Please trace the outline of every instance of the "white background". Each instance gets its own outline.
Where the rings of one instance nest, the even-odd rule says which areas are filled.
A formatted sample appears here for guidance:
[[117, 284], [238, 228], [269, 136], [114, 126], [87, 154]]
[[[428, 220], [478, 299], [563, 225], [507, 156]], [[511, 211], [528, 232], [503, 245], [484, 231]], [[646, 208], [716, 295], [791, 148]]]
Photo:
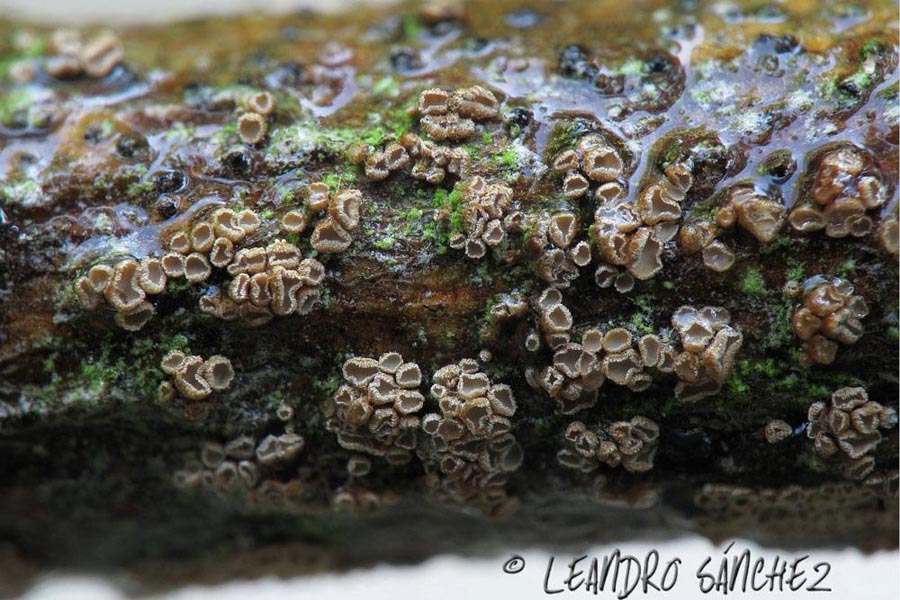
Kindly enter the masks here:
[[[253, 581], [240, 581], [221, 586], [184, 588], [162, 596], [170, 600], [275, 600], [312, 598], [319, 600], [363, 598], [367, 600], [507, 600], [586, 598], [616, 598], [617, 594], [606, 589], [595, 596], [582, 588], [548, 596], [542, 590], [549, 557], [544, 551], [518, 551], [525, 561], [525, 568], [518, 574], [505, 574], [501, 568], [510, 555], [475, 559], [441, 556], [417, 566], [405, 567], [382, 566], [367, 570], [282, 580], [265, 578]], [[810, 558], [802, 563], [810, 576], [812, 564], [824, 561], [831, 563], [831, 571], [823, 583], [833, 591], [826, 593], [802, 591], [790, 592], [728, 593], [727, 598], [815, 598], [825, 600], [897, 600], [900, 596], [900, 583], [897, 552], [883, 552], [866, 556], [854, 550], [828, 551], [814, 549], [806, 551], [761, 549], [752, 543], [737, 541], [727, 556], [748, 548], [754, 557], [765, 557], [768, 571], [776, 555], [791, 561], [808, 553]], [[697, 537], [657, 544], [635, 543], [618, 545], [623, 555], [632, 555], [641, 559], [654, 548], [659, 552], [662, 565], [676, 557], [683, 559], [677, 582], [669, 592], [644, 594], [640, 586], [629, 596], [632, 600], [648, 598], [679, 600], [727, 597], [721, 593], [701, 594], [696, 573], [707, 556], [713, 558], [704, 572], [716, 575], [725, 550]], [[57, 575], [37, 584], [25, 597], [31, 600], [113, 600], [124, 597], [110, 581], [96, 578]], [[550, 578], [550, 589], [561, 589], [567, 573], [566, 565], [574, 556], [561, 554], [556, 556]], [[587, 554], [601, 560], [616, 548], [596, 547]]]

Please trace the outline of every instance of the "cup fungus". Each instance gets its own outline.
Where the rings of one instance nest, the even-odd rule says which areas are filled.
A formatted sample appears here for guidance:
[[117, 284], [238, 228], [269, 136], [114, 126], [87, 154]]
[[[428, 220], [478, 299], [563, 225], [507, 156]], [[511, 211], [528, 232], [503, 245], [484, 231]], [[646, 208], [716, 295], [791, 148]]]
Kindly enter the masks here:
[[282, 215], [281, 223], [284, 230], [289, 233], [301, 233], [305, 230], [308, 223], [308, 217], [304, 210], [291, 210]]
[[645, 416], [637, 416], [628, 421], [619, 421], [588, 428], [582, 421], [575, 421], [569, 424], [564, 434], [563, 448], [557, 454], [558, 461], [564, 467], [585, 472], [592, 472], [602, 463], [614, 468], [620, 466], [630, 472], [640, 473], [651, 470], [658, 445], [659, 427], [655, 422]]
[[845, 387], [837, 390], [832, 394], [830, 403], [816, 402], [809, 406], [807, 436], [814, 441], [814, 449], [819, 458], [838, 465], [843, 474], [850, 479], [862, 480], [874, 470], [874, 459], [872, 455], [882, 439], [879, 429], [890, 429], [897, 425], [897, 411], [870, 400], [864, 388], [858, 387]]
[[168, 234], [165, 243], [169, 250], [184, 255], [189, 254], [192, 250], [192, 244], [190, 236], [187, 231], [180, 229], [176, 229]]
[[192, 226], [190, 235], [192, 250], [201, 253], [206, 253], [210, 251], [216, 238], [212, 225], [206, 221], [199, 221]]
[[810, 170], [805, 177], [812, 182], [809, 186], [809, 201], [797, 203], [793, 208], [788, 220], [795, 231], [805, 233], [824, 230], [828, 237], [835, 238], [867, 236], [875, 227], [873, 219], [865, 213], [881, 208], [887, 199], [881, 172], [868, 155], [855, 146], [844, 144], [826, 151], [810, 162]]
[[371, 461], [367, 456], [357, 454], [350, 457], [347, 462], [347, 472], [352, 477], [365, 477], [371, 470]]
[[103, 297], [95, 288], [91, 283], [88, 276], [83, 276], [75, 281], [75, 290], [82, 307], [88, 310], [95, 310], [99, 305]]
[[323, 182], [313, 182], [308, 185], [308, 190], [307, 206], [310, 211], [317, 212], [328, 207], [330, 200], [330, 191], [328, 185]]
[[450, 503], [476, 507], [488, 514], [494, 514], [510, 501], [504, 488], [509, 473], [516, 470], [522, 462], [522, 449], [510, 432], [510, 418], [514, 415], [516, 406], [511, 389], [501, 384], [493, 384], [485, 373], [480, 371], [476, 360], [464, 359], [458, 363], [447, 365], [435, 372], [431, 392], [440, 409], [440, 413], [431, 413], [423, 417], [421, 427], [426, 439], [417, 452], [425, 465], [435, 495]]
[[267, 264], [267, 254], [265, 248], [257, 247], [240, 249], [235, 254], [233, 261], [227, 268], [228, 273], [234, 276], [241, 274], [253, 274], [265, 272]]
[[[543, 390], [556, 401], [562, 414], [573, 414], [594, 405], [597, 399], [597, 391], [607, 380], [617, 385], [627, 386], [634, 391], [646, 390], [652, 384], [652, 377], [646, 368], [666, 369], [662, 357], [672, 352], [671, 348], [657, 336], [646, 336], [637, 342], [637, 350], [631, 332], [624, 328], [614, 328], [604, 333], [595, 327], [582, 331], [580, 343], [573, 343], [569, 332], [544, 333], [544, 340], [554, 351], [553, 363], [527, 377], [531, 386]], [[551, 288], [539, 296], [533, 303], [534, 309], [545, 314], [562, 305], [558, 290]], [[535, 351], [540, 348], [540, 337], [533, 332], [526, 340], [526, 350]], [[701, 361], [699, 356], [693, 359], [698, 368]], [[563, 335], [559, 340], [553, 337]]]
[[[809, 486], [789, 485], [779, 488], [753, 488], [721, 483], [710, 483], [703, 486], [694, 498], [695, 505], [704, 512], [700, 521], [704, 530], [722, 530], [724, 524], [729, 524], [727, 535], [736, 536], [760, 527], [804, 530], [817, 535], [833, 534], [836, 529], [845, 532], [853, 531], [865, 535], [872, 529], [871, 518], [859, 518], [868, 513], [867, 508], [874, 508], [886, 502], [896, 501], [896, 493], [884, 489], [884, 484], [889, 481], [896, 486], [896, 470], [893, 475], [867, 477], [860, 483], [848, 482], [831, 482]], [[842, 515], [841, 519], [834, 519], [836, 514]]]
[[424, 397], [418, 389], [421, 383], [421, 371], [415, 363], [404, 362], [401, 355], [395, 352], [387, 352], [378, 358], [354, 357], [345, 361], [342, 371], [345, 384], [340, 387], [325, 408], [326, 416], [326, 427], [337, 435], [338, 443], [346, 449], [382, 457], [393, 463], [407, 462], [411, 457], [410, 452], [415, 448], [420, 421], [418, 415], [424, 405]]
[[423, 115], [440, 115], [445, 114], [450, 110], [448, 106], [450, 95], [447, 91], [439, 88], [431, 88], [425, 90], [420, 94], [418, 104], [418, 111]]
[[357, 190], [350, 190], [339, 191], [331, 199], [328, 209], [331, 216], [341, 227], [347, 231], [352, 231], [356, 229], [359, 224], [360, 218], [360, 212], [362, 201], [362, 194]]
[[[451, 235], [449, 242], [450, 248], [463, 249], [469, 258], [479, 259], [487, 255], [487, 248], [499, 246], [506, 238], [507, 224], [504, 219], [512, 202], [512, 189], [502, 183], [489, 183], [481, 177], [475, 175], [460, 184], [464, 201], [461, 213], [465, 232]], [[436, 217], [443, 220], [450, 215], [443, 214]]]
[[253, 112], [263, 116], [268, 116], [275, 110], [275, 100], [271, 93], [264, 91], [252, 93], [247, 99], [247, 108]]
[[187, 357], [184, 353], [176, 350], [174, 350], [167, 353], [163, 358], [161, 362], [161, 368], [164, 373], [168, 375], [174, 375], [181, 371]]
[[498, 116], [498, 101], [492, 92], [478, 85], [467, 88], [456, 89], [452, 94], [438, 88], [425, 89], [420, 95], [416, 112], [420, 115], [419, 124], [422, 130], [435, 141], [462, 141], [472, 136], [475, 132], [475, 123], [493, 119]]
[[683, 350], [674, 356], [673, 370], [680, 380], [676, 387], [676, 393], [682, 400], [691, 402], [717, 393], [721, 385], [731, 376], [735, 359], [743, 341], [742, 334], [730, 326], [730, 315], [726, 309], [714, 307], [705, 307], [699, 310], [690, 306], [684, 306], [675, 311], [672, 316], [672, 324], [679, 335]]
[[140, 266], [139, 284], [144, 291], [148, 294], [159, 294], [165, 291], [167, 280], [167, 276], [163, 268], [161, 260], [156, 258], [146, 258], [141, 261]]
[[329, 216], [317, 223], [310, 240], [311, 245], [316, 251], [324, 253], [338, 253], [347, 250], [352, 243], [353, 239], [350, 233], [343, 228], [336, 220]]
[[161, 265], [166, 277], [173, 278], [183, 277], [184, 275], [185, 260], [183, 255], [176, 252], [165, 253], [161, 259]]
[[205, 400], [212, 392], [210, 385], [203, 376], [203, 368], [204, 362], [202, 358], [198, 356], [189, 356], [183, 361], [181, 369], [175, 374], [174, 379], [175, 386], [181, 395], [188, 400], [195, 401]]
[[119, 311], [132, 309], [138, 306], [145, 298], [145, 292], [140, 286], [140, 266], [138, 262], [132, 259], [125, 259], [115, 265], [111, 281], [105, 290], [106, 299], [113, 308]]
[[121, 42], [118, 37], [108, 31], [99, 34], [85, 45], [79, 53], [79, 58], [86, 73], [90, 76], [96, 78], [102, 78], [109, 74], [115, 66], [121, 62], [124, 54]]
[[184, 266], [184, 276], [189, 282], [194, 283], [205, 281], [212, 274], [211, 266], [206, 256], [197, 252], [193, 252], [185, 257]]
[[78, 32], [72, 30], [58, 29], [51, 34], [48, 46], [48, 55], [44, 60], [44, 69], [50, 76], [62, 79], [69, 79], [85, 74], [93, 78], [104, 78], [123, 60], [123, 49], [119, 38], [109, 31], [102, 31], [84, 45]]
[[776, 238], [784, 223], [786, 214], [786, 210], [781, 203], [770, 199], [743, 188], [739, 188], [730, 194], [730, 199], [738, 224], [754, 236], [762, 243], [770, 243]]
[[221, 268], [225, 268], [230, 265], [234, 257], [234, 247], [232, 242], [227, 238], [221, 237], [215, 239], [209, 252], [209, 261], [214, 267]]
[[173, 377], [174, 389], [187, 401], [198, 401], [207, 399], [213, 392], [221, 392], [227, 390], [235, 375], [229, 359], [220, 355], [215, 355], [206, 360], [196, 355], [187, 356], [182, 352], [174, 350], [167, 353], [161, 360], [160, 367], [164, 373]]
[[603, 144], [586, 147], [583, 151], [581, 165], [583, 171], [587, 177], [594, 181], [601, 183], [605, 183], [613, 181], [622, 176], [624, 169], [624, 164], [618, 153], [610, 146]]
[[251, 145], [255, 145], [261, 142], [265, 137], [268, 131], [268, 122], [264, 116], [254, 112], [246, 112], [239, 117], [237, 125], [238, 135], [243, 143]]
[[868, 314], [868, 306], [861, 296], [853, 294], [855, 288], [846, 281], [839, 278], [828, 280], [822, 277], [812, 277], [804, 285], [804, 291], [801, 304], [796, 307], [792, 317], [792, 324], [795, 335], [804, 343], [804, 351], [800, 359], [809, 364], [830, 364], [835, 359], [838, 348], [837, 342], [845, 344], [855, 344], [864, 333], [862, 321]]
[[92, 266], [87, 275], [87, 280], [91, 288], [98, 293], [103, 293], [112, 281], [114, 273], [114, 267], [109, 265], [101, 264]]
[[497, 118], [499, 114], [497, 97], [491, 92], [478, 84], [470, 87], [457, 89], [451, 95], [447, 104], [448, 109], [455, 112], [462, 117], [478, 122]]
[[703, 249], [702, 254], [704, 265], [711, 270], [718, 272], [724, 272], [731, 269], [735, 262], [735, 257], [734, 253], [729, 247], [719, 240], [715, 240]]
[[238, 227], [243, 231], [245, 235], [250, 235], [254, 233], [258, 230], [262, 223], [260, 216], [255, 211], [248, 209], [243, 209], [236, 214], [235, 221]]
[[879, 240], [883, 249], [889, 254], [897, 258], [900, 253], [900, 221], [898, 221], [897, 211], [896, 206], [893, 211], [883, 219], [879, 229]]
[[155, 307], [149, 301], [143, 301], [136, 306], [128, 309], [121, 310], [117, 312], [114, 319], [116, 324], [121, 328], [127, 331], [139, 331], [145, 324], [151, 320], [155, 313]]
[[176, 396], [176, 391], [172, 383], [166, 380], [160, 383], [157, 389], [157, 398], [158, 402], [165, 404], [173, 401]]
[[256, 458], [259, 463], [264, 466], [269, 467], [289, 462], [295, 458], [303, 448], [305, 444], [304, 438], [298, 434], [292, 433], [286, 433], [279, 435], [270, 435], [263, 439], [258, 445], [256, 449]]
[[566, 212], [551, 215], [548, 231], [549, 238], [558, 248], [567, 248], [572, 242], [578, 230], [578, 221], [576, 216], [572, 213]]
[[563, 193], [567, 198], [576, 199], [585, 196], [590, 189], [590, 185], [587, 179], [582, 174], [574, 172], [569, 172], [563, 180]]
[[213, 355], [204, 362], [202, 369], [202, 376], [206, 380], [213, 391], [221, 392], [227, 390], [231, 383], [234, 377], [234, 372], [230, 360], [221, 355]]

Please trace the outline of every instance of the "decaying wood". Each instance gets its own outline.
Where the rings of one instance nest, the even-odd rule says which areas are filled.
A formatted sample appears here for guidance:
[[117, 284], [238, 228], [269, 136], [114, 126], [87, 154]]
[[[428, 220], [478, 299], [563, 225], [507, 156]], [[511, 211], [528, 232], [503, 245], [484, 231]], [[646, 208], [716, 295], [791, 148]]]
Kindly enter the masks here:
[[[893, 4], [874, 1], [856, 16], [827, 1], [793, 8], [682, 11], [655, 1], [640, 13], [597, 1], [569, 3], [558, 10], [502, 2], [360, 10], [348, 15], [245, 18], [79, 35], [0, 22], [0, 530], [4, 546], [0, 580], [18, 586], [43, 567], [124, 568], [151, 586], [274, 572], [285, 574], [531, 545], [558, 547], [699, 532], [718, 540], [738, 534], [781, 546], [850, 544], [869, 550], [897, 544], [897, 37]], [[98, 264], [114, 273], [171, 251], [175, 232], [208, 222], [217, 239], [228, 238], [229, 214], [260, 218], [221, 247], [270, 249], [258, 292], [229, 290], [239, 271], [230, 257], [193, 281], [169, 276], [164, 290], [141, 292], [147, 323], [108, 287], [81, 289]], [[345, 367], [353, 357], [377, 359], [392, 351], [416, 365], [421, 381], [381, 373], [411, 394], [409, 414], [354, 380]], [[311, 306], [273, 315], [285, 274], [277, 268], [275, 240], [307, 267], [324, 269], [322, 283], [303, 282]], [[172, 351], [231, 364], [220, 391], [195, 392], [159, 364]], [[443, 366], [458, 365], [486, 375], [483, 399], [446, 387]], [[606, 343], [569, 374], [562, 350], [584, 352], [593, 336]], [[675, 368], [639, 352], [647, 339], [670, 352]], [[515, 407], [489, 402], [509, 385]], [[710, 333], [691, 351], [695, 326]], [[491, 426], [467, 417], [487, 410]], [[244, 437], [250, 453], [227, 448]], [[353, 240], [336, 253], [329, 239]], [[631, 355], [633, 370], [615, 371]]]

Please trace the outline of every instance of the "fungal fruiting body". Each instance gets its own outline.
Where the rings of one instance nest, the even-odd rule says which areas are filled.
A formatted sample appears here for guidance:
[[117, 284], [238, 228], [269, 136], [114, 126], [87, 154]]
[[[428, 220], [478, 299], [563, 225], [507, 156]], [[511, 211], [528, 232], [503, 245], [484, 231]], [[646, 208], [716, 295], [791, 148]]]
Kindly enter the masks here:
[[565, 430], [564, 446], [558, 453], [557, 458], [560, 464], [567, 468], [587, 472], [593, 471], [602, 463], [612, 467], [621, 467], [630, 472], [643, 472], [652, 469], [655, 455], [658, 448], [659, 426], [648, 417], [637, 416], [628, 421], [617, 421], [593, 428], [589, 428], [580, 421], [572, 421]]
[[862, 320], [869, 314], [869, 308], [863, 297], [854, 293], [854, 285], [840, 278], [828, 279], [821, 277], [814, 277], [805, 282], [801, 298], [802, 302], [793, 313], [792, 324], [795, 335], [804, 343], [801, 358], [807, 364], [831, 364], [836, 358], [839, 344], [855, 344], [865, 332]]
[[196, 402], [206, 400], [215, 392], [225, 392], [233, 381], [235, 375], [230, 359], [220, 355], [214, 355], [205, 360], [199, 355], [187, 355], [180, 351], [174, 350], [167, 353], [161, 360], [160, 367], [165, 374], [173, 378], [161, 384], [158, 401], [165, 403], [171, 402], [176, 396], [187, 402]]
[[395, 352], [388, 352], [377, 358], [354, 357], [347, 360], [342, 367], [344, 383], [337, 391], [326, 407], [326, 427], [337, 435], [338, 441], [343, 448], [384, 458], [391, 463], [403, 463], [409, 460], [412, 452], [416, 447], [420, 423], [420, 413], [424, 405], [424, 397], [419, 390], [423, 374], [416, 363], [404, 362], [403, 357]]
[[510, 511], [515, 505], [515, 500], [507, 494], [505, 487], [509, 474], [517, 470], [523, 459], [522, 448], [511, 432], [511, 419], [515, 414], [517, 405], [509, 386], [493, 383], [486, 373], [482, 372], [475, 359], [465, 359], [440, 368], [433, 375], [430, 394], [439, 407], [439, 412], [428, 413], [422, 417], [421, 425], [425, 438], [418, 455], [423, 461], [428, 475], [427, 480], [434, 493], [456, 505], [476, 507], [483, 512], [496, 515]]
[[830, 403], [816, 402], [809, 406], [807, 435], [813, 442], [816, 455], [823, 460], [838, 463], [842, 473], [849, 479], [862, 480], [872, 473], [875, 463], [872, 453], [882, 440], [881, 430], [893, 429], [897, 424], [897, 411], [874, 401], [870, 401], [864, 387], [845, 387], [837, 390], [831, 395]]

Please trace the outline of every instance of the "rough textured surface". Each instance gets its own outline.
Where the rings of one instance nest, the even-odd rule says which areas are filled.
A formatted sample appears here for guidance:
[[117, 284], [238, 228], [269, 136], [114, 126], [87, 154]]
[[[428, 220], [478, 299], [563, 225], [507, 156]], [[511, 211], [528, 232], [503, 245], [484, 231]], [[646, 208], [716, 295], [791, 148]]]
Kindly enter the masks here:
[[[0, 580], [16, 588], [40, 567], [123, 568], [150, 586], [276, 572], [283, 574], [531, 544], [558, 546], [700, 532], [716, 539], [738, 534], [781, 546], [853, 544], [866, 549], [896, 547], [898, 301], [897, 242], [898, 44], [893, 3], [644, 3], [647, 12], [623, 12], [621, 3], [592, 1], [561, 4], [443, 4], [336, 16], [252, 17], [117, 32], [122, 41], [85, 31], [85, 42], [40, 28], [0, 22], [0, 533]], [[194, 283], [173, 276], [137, 317], [76, 286], [92, 267], [162, 256], [179, 226], [214, 220], [235, 249], [269, 247], [265, 281], [237, 319], [223, 319], [222, 299], [238, 271], [214, 266]], [[158, 386], [168, 378], [159, 363], [172, 349], [203, 357], [222, 355], [233, 365], [234, 380], [194, 402]], [[302, 311], [275, 317], [278, 268], [293, 270], [289, 246], [325, 269]], [[399, 352], [416, 370], [381, 364], [384, 391], [341, 387], [360, 375], [344, 361]], [[261, 220], [240, 236], [215, 210], [225, 206]], [[863, 387], [868, 401], [827, 403], [835, 391]]]

